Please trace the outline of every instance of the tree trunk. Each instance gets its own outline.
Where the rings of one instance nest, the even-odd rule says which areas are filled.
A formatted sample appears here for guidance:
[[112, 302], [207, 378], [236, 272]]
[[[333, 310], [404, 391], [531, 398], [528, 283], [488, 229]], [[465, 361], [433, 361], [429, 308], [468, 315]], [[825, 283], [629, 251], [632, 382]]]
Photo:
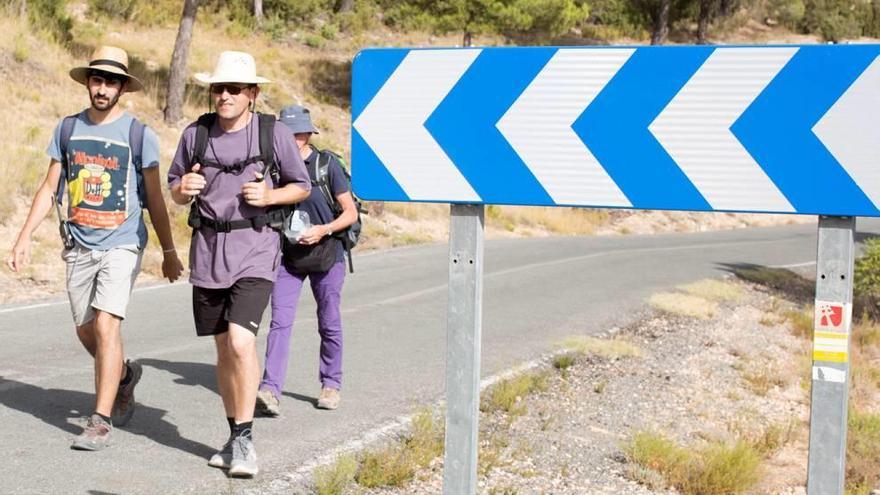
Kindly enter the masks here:
[[465, 31], [463, 34], [463, 39], [462, 46], [465, 47], [470, 47], [472, 46], [472, 42], [473, 34], [469, 31]]
[[338, 0], [336, 4], [336, 13], [342, 13], [352, 11], [354, 8], [354, 0]]
[[166, 106], [164, 110], [164, 119], [167, 124], [176, 124], [183, 116], [183, 102], [185, 94], [185, 86], [189, 48], [192, 40], [193, 29], [198, 7], [198, 0], [184, 0], [183, 10], [170, 66], [166, 102]]
[[700, 4], [698, 24], [698, 31], [697, 36], [698, 40], [698, 44], [706, 44], [707, 42], [708, 29], [710, 20], [712, 16], [713, 0], [700, 0]]
[[721, 0], [720, 5], [720, 13], [722, 17], [727, 17], [733, 14], [737, 4], [736, 0]]
[[651, 43], [653, 45], [660, 45], [665, 43], [668, 34], [669, 16], [671, 4], [671, 0], [660, 0], [659, 8], [655, 20], [654, 30], [652, 34]]
[[262, 24], [263, 18], [263, 4], [262, 0], [253, 0], [253, 11], [255, 19], [258, 25]]

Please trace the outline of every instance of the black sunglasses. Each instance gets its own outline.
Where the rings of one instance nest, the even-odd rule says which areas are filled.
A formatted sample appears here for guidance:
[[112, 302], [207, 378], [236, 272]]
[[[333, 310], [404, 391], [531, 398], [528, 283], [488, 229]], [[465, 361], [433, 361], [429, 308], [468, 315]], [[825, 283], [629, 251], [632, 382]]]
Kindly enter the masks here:
[[247, 85], [220, 84], [219, 84], [210, 86], [211, 92], [216, 95], [221, 95], [224, 91], [233, 96], [238, 95], [245, 89], [251, 86]]

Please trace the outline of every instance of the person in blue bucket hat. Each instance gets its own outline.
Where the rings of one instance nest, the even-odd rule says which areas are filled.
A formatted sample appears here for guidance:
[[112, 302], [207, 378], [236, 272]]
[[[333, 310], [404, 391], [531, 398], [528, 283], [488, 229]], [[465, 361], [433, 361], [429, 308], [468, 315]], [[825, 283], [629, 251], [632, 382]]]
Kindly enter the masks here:
[[358, 219], [357, 209], [339, 159], [333, 152], [320, 150], [310, 144], [311, 135], [318, 133], [308, 109], [299, 105], [290, 105], [281, 110], [279, 120], [294, 133], [295, 142], [303, 158], [313, 186], [309, 197], [297, 206], [299, 210], [306, 213], [311, 224], [296, 242], [284, 241], [283, 255], [271, 299], [271, 321], [267, 342], [265, 369], [257, 396], [257, 410], [268, 416], [278, 416], [280, 412], [280, 399], [287, 371], [290, 348], [289, 344], [298, 301], [304, 282], [308, 277], [317, 305], [318, 330], [321, 340], [319, 359], [319, 379], [322, 387], [317, 403], [319, 409], [333, 410], [339, 406], [342, 375], [343, 332], [340, 308], [345, 269], [343, 242], [333, 234], [343, 231]]

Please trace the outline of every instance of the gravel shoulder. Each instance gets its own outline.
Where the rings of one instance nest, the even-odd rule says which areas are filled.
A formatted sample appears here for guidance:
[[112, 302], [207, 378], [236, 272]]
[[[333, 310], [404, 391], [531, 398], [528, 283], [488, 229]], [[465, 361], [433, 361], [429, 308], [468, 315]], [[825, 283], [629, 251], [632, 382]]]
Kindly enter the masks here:
[[[626, 340], [641, 349], [641, 357], [602, 356], [590, 353], [580, 356], [562, 373], [548, 359], [540, 369], [547, 375], [546, 390], [520, 398], [525, 413], [517, 416], [499, 412], [481, 416], [481, 457], [479, 493], [494, 494], [542, 493], [565, 494], [645, 494], [676, 493], [663, 488], [659, 478], [630, 464], [622, 448], [635, 432], [659, 432], [680, 444], [697, 447], [711, 441], [755, 440], [774, 428], [784, 432], [782, 440], [763, 460], [759, 482], [748, 493], [777, 494], [805, 494], [809, 375], [809, 344], [791, 333], [782, 314], [795, 307], [759, 287], [731, 280], [741, 295], [738, 301], [719, 301], [712, 317], [703, 320], [655, 311], [628, 328], [611, 329], [602, 337]], [[442, 492], [442, 459], [438, 458], [416, 475], [416, 480], [405, 487], [367, 490], [354, 487], [354, 493], [385, 494], [425, 494]]]

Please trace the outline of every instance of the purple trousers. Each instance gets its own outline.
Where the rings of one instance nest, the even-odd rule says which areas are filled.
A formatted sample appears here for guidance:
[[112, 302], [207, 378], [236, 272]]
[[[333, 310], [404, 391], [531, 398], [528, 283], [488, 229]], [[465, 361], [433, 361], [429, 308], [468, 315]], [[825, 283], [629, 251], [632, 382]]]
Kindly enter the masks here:
[[290, 349], [290, 339], [298, 302], [304, 281], [308, 277], [317, 305], [318, 330], [321, 338], [319, 376], [322, 386], [337, 389], [341, 389], [343, 334], [340, 308], [341, 293], [345, 275], [345, 262], [337, 261], [328, 272], [302, 275], [289, 272], [282, 263], [279, 268], [271, 299], [272, 314], [270, 327], [268, 335], [264, 374], [259, 389], [270, 390], [280, 399], [286, 376]]

